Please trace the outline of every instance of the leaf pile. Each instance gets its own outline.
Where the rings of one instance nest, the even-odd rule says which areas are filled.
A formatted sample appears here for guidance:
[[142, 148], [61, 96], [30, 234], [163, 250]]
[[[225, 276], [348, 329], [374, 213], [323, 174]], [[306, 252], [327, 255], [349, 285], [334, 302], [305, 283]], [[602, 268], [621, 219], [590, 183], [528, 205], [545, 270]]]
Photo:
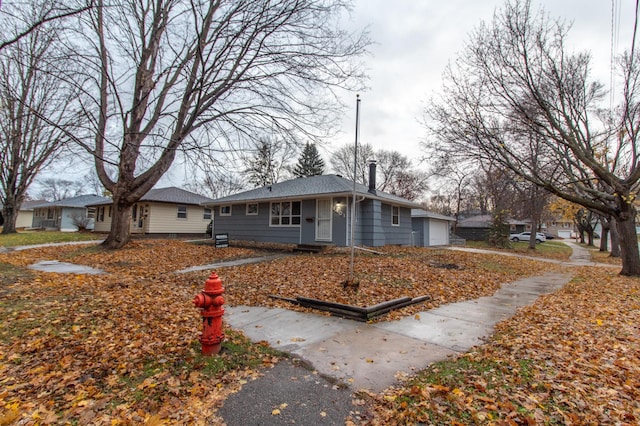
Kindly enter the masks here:
[[252, 345], [240, 334], [228, 328], [220, 356], [209, 358], [201, 357], [198, 339], [202, 320], [190, 301], [202, 288], [204, 282], [194, 282], [168, 272], [191, 265], [193, 261], [207, 263], [229, 257], [256, 255], [250, 250], [216, 251], [212, 248], [175, 242], [134, 242], [128, 249], [116, 252], [102, 252], [97, 248], [64, 247], [39, 249], [0, 255], [0, 261], [19, 266], [46, 259], [76, 261], [110, 270], [109, 275], [74, 275], [32, 272], [33, 279], [17, 278], [14, 284], [4, 284], [0, 308], [0, 425], [18, 423], [27, 425], [44, 424], [210, 424], [216, 421], [215, 410], [219, 403], [257, 373], [257, 369], [277, 362], [277, 355], [265, 345]]
[[[292, 256], [267, 263], [253, 264], [219, 270], [218, 275], [222, 278], [226, 291], [226, 300], [232, 305], [275, 306], [300, 310], [306, 309], [269, 297], [273, 295], [294, 299], [299, 296], [364, 307], [402, 297], [432, 296], [430, 301], [394, 311], [382, 319], [393, 319], [436, 307], [443, 304], [491, 295], [503, 284], [519, 278], [541, 272], [539, 264], [533, 260], [510, 257], [418, 248], [396, 248], [387, 248], [385, 255], [357, 254], [354, 266], [355, 280], [359, 282], [357, 290], [345, 289], [343, 283], [348, 278], [350, 255], [343, 253], [336, 253]], [[545, 265], [546, 271], [554, 267]]]
[[[0, 264], [13, 277], [1, 284], [0, 299], [0, 425], [16, 423], [27, 425], [44, 424], [216, 424], [215, 412], [221, 401], [259, 373], [260, 369], [278, 361], [278, 355], [265, 345], [249, 343], [241, 333], [226, 328], [222, 354], [211, 358], [201, 358], [198, 339], [201, 329], [201, 317], [190, 301], [200, 292], [210, 271], [176, 274], [172, 272], [188, 267], [265, 254], [254, 250], [233, 248], [223, 249], [171, 240], [138, 240], [117, 251], [104, 251], [99, 247], [60, 246], [0, 254]], [[284, 296], [302, 295], [354, 304], [370, 305], [402, 295], [432, 295], [434, 305], [491, 294], [500, 284], [540, 270], [535, 261], [436, 250], [392, 248], [383, 256], [357, 254], [355, 269], [360, 286], [357, 292], [341, 287], [349, 266], [349, 255], [343, 253], [291, 256], [275, 261], [217, 270], [226, 288], [227, 304], [282, 305], [269, 297], [269, 293]], [[71, 275], [31, 271], [23, 268], [40, 260], [59, 260], [103, 269], [109, 273], [102, 275]], [[410, 315], [410, 307], [394, 315]]]
[[520, 310], [516, 316], [499, 324], [491, 341], [452, 361], [435, 364], [398, 389], [388, 391], [385, 396], [375, 396], [378, 417], [369, 424], [409, 424], [421, 422], [429, 424], [494, 424], [498, 425], [541, 424], [563, 424], [572, 425], [595, 424], [637, 425], [640, 420], [640, 283], [637, 278], [620, 277], [608, 270], [585, 268], [563, 289], [553, 294], [541, 297], [534, 305]]

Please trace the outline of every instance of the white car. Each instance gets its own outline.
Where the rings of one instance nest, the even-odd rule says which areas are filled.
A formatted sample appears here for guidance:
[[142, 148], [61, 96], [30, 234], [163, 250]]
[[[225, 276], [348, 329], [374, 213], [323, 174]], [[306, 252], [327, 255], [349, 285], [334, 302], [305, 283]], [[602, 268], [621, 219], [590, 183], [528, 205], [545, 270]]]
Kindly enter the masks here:
[[[531, 232], [521, 232], [523, 233], [514, 234], [510, 234], [510, 240], [515, 242], [522, 241], [530, 241], [531, 236]], [[535, 239], [536, 243], [546, 242], [546, 236], [542, 233], [536, 233], [535, 235]]]

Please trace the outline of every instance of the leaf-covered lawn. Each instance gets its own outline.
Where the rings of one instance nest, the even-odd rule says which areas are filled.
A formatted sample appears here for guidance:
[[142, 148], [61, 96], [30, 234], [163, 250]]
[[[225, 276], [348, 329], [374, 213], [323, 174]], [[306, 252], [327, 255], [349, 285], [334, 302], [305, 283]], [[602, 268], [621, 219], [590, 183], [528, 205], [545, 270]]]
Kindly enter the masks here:
[[638, 425], [640, 421], [640, 281], [636, 278], [620, 277], [610, 270], [585, 268], [563, 289], [553, 294], [541, 297], [533, 306], [524, 308], [510, 319], [499, 324], [491, 341], [454, 360], [435, 364], [402, 387], [390, 390], [384, 396], [373, 396], [378, 416], [371, 424], [389, 425], [418, 423], [444, 425], [469, 424], [490, 424], [503, 425], [538, 424], [578, 425], [595, 424]]
[[[207, 359], [199, 356], [201, 318], [191, 302], [211, 271], [174, 274], [175, 270], [232, 259], [260, 256], [265, 252], [236, 248], [223, 249], [171, 240], [139, 240], [118, 251], [104, 251], [99, 247], [64, 246], [0, 254], [0, 400], [0, 425], [18, 422], [22, 424], [216, 424], [215, 408], [229, 395], [282, 356], [263, 344], [252, 344], [240, 333], [227, 328], [222, 354]], [[379, 424], [385, 424], [396, 414], [412, 421], [423, 417], [406, 396], [429, 395], [420, 403], [434, 408], [444, 424], [480, 416], [494, 416], [517, 420], [539, 413], [527, 398], [534, 397], [544, 407], [547, 392], [555, 405], [591, 403], [601, 396], [602, 386], [596, 387], [596, 374], [624, 369], [607, 384], [625, 398], [632, 398], [627, 389], [614, 387], [624, 375], [627, 387], [637, 386], [637, 348], [628, 343], [638, 338], [636, 281], [605, 275], [607, 286], [596, 286], [588, 275], [572, 284], [569, 295], [545, 297], [544, 309], [500, 326], [497, 343], [471, 353], [465, 363], [446, 368], [461, 377], [473, 378], [475, 364], [482, 365], [477, 378], [430, 386], [417, 384], [380, 399]], [[226, 289], [225, 303], [300, 308], [268, 296], [290, 297], [303, 296], [365, 306], [402, 296], [432, 295], [431, 302], [402, 309], [382, 319], [389, 320], [442, 304], [491, 294], [502, 284], [522, 276], [539, 274], [555, 266], [526, 259], [429, 249], [389, 248], [384, 255], [357, 253], [355, 267], [358, 291], [342, 288], [349, 269], [349, 253], [330, 252], [318, 255], [294, 255], [273, 261], [217, 270]], [[37, 261], [52, 259], [103, 268], [108, 275], [68, 275], [38, 272], [24, 269]], [[547, 389], [552, 379], [568, 389], [580, 388], [585, 401], [562, 396], [561, 387]], [[601, 357], [600, 369], [590, 373], [594, 381], [583, 382], [584, 365], [597, 355]], [[608, 336], [608, 350], [595, 351], [588, 345]], [[520, 371], [530, 372], [532, 389], [513, 386], [525, 386], [525, 379], [511, 377]], [[578, 354], [568, 370], [556, 357]], [[501, 373], [489, 378], [480, 374], [489, 367]], [[621, 325], [617, 310], [624, 310], [626, 317]], [[503, 399], [503, 389], [516, 399]], [[499, 356], [491, 353], [504, 346]], [[604, 278], [596, 276], [597, 283], [605, 283]], [[617, 297], [627, 297], [625, 306]], [[456, 395], [464, 402], [459, 408]], [[538, 378], [539, 368], [546, 375]], [[476, 397], [471, 391], [483, 392]]]
[[0, 234], [0, 246], [9, 247], [50, 243], [88, 241], [104, 239], [106, 235], [89, 232], [73, 232], [43, 231], [39, 230], [29, 231], [20, 230], [19, 232], [10, 234]]
[[[344, 288], [343, 283], [348, 277], [351, 257], [345, 253], [336, 253], [292, 256], [267, 263], [247, 265], [218, 271], [226, 289], [226, 299], [230, 305], [242, 304], [264, 306], [275, 306], [301, 310], [306, 309], [269, 297], [273, 295], [289, 298], [300, 296], [364, 307], [405, 296], [414, 297], [429, 295], [432, 300], [393, 312], [382, 319], [387, 320], [409, 315], [444, 304], [493, 294], [503, 283], [515, 280], [522, 276], [542, 273], [540, 263], [527, 259], [509, 258], [497, 255], [481, 255], [438, 249], [404, 248], [387, 248], [384, 255], [358, 253], [354, 262], [355, 280], [359, 282], [358, 290]], [[544, 265], [545, 271], [554, 267]]]

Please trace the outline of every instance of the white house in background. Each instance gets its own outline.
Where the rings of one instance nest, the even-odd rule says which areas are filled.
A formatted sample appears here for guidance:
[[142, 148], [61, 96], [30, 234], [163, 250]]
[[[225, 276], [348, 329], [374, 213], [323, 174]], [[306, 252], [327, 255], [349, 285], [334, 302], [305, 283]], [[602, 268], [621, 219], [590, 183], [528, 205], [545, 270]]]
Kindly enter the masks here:
[[[130, 228], [132, 234], [205, 234], [207, 226], [212, 218], [212, 211], [210, 207], [206, 207], [201, 204], [214, 201], [210, 198], [175, 187], [153, 189], [143, 196], [132, 208]], [[90, 205], [96, 209], [95, 232], [110, 232], [113, 207], [113, 200], [109, 198], [104, 201]]]
[[95, 210], [90, 205], [109, 199], [95, 195], [83, 195], [79, 196], [51, 202], [46, 202], [32, 206], [33, 208], [33, 214], [32, 227], [56, 230], [64, 232], [74, 232], [78, 231], [78, 224], [84, 223], [86, 229], [93, 229]]
[[450, 232], [451, 224], [455, 222], [455, 218], [431, 212], [421, 209], [412, 209], [411, 213], [413, 236], [413, 245], [418, 247], [441, 246], [450, 245]]
[[27, 201], [24, 201], [20, 207], [16, 221], [15, 228], [31, 228], [33, 224], [34, 210], [34, 206], [41, 205], [48, 202], [45, 200], [31, 200]]

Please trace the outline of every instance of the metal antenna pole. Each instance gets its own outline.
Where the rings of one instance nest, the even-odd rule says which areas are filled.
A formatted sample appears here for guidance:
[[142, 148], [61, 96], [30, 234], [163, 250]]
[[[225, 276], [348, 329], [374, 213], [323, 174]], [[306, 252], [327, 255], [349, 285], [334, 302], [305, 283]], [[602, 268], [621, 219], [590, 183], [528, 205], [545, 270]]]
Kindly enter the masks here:
[[358, 94], [356, 97], [356, 117], [355, 140], [354, 158], [353, 179], [353, 188], [351, 212], [351, 231], [350, 242], [351, 254], [349, 276], [348, 283], [353, 284], [354, 280], [354, 261], [355, 245], [354, 241], [355, 235], [355, 226], [356, 204], [356, 187], [357, 167], [359, 128], [359, 114], [360, 98]]

